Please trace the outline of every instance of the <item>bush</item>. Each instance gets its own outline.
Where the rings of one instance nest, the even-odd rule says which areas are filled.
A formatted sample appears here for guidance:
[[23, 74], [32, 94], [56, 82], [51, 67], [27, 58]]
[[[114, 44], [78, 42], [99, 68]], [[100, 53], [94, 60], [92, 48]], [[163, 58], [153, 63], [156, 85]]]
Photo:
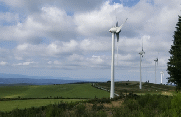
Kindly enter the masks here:
[[137, 100], [131, 99], [127, 100], [126, 99], [126, 103], [125, 101], [127, 107], [128, 107], [131, 112], [134, 110], [136, 110], [140, 109], [140, 106]]
[[104, 109], [104, 107], [101, 103], [98, 107], [96, 103], [94, 103], [92, 107], [93, 112], [94, 111], [98, 111]]
[[179, 117], [181, 113], [181, 93], [176, 93], [178, 94], [174, 94], [173, 99], [171, 101], [171, 105], [170, 114], [171, 112], [174, 117]]
[[[124, 105], [124, 109], [123, 106], [120, 112], [117, 112], [115, 109], [114, 113], [117, 115], [126, 116], [147, 116], [164, 116], [172, 116], [172, 114], [170, 114], [169, 109], [171, 109], [171, 101], [172, 97], [160, 95], [155, 95], [145, 94], [147, 95], [140, 96], [135, 99], [131, 97], [129, 98], [127, 97], [124, 102], [123, 105]], [[176, 98], [175, 103], [178, 106], [180, 106], [177, 99]], [[176, 112], [180, 113], [181, 112], [177, 110]], [[172, 111], [173, 113], [175, 112], [173, 111]], [[127, 115], [125, 114], [128, 113]], [[178, 108], [180, 107], [176, 107]]]
[[61, 109], [63, 108], [58, 108], [58, 106], [56, 105], [49, 105], [46, 110], [46, 117], [57, 117], [64, 116], [64, 110]]
[[96, 113], [96, 117], [107, 117], [107, 113], [102, 110], [101, 110]]
[[111, 99], [109, 98], [103, 98], [101, 99], [96, 98], [86, 101], [89, 103], [111, 103]]
[[78, 117], [84, 116], [87, 115], [86, 108], [87, 107], [83, 104], [78, 104], [76, 107], [75, 111], [75, 115]]

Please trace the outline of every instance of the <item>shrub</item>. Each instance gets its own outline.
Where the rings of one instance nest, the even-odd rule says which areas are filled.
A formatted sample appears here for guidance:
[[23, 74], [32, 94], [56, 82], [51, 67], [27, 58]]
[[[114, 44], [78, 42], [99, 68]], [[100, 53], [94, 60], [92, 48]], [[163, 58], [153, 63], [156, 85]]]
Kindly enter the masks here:
[[131, 111], [136, 110], [140, 109], [140, 106], [137, 100], [131, 99], [127, 100], [126, 99], [126, 104], [130, 111], [133, 112]]
[[84, 104], [78, 104], [76, 107], [75, 111], [75, 115], [78, 117], [84, 116], [87, 115], [86, 108]]
[[107, 117], [107, 113], [102, 110], [101, 110], [96, 113], [96, 117]]
[[64, 116], [64, 111], [61, 109], [57, 107], [59, 106], [55, 105], [49, 105], [46, 110], [46, 117], [55, 117]]
[[180, 116], [181, 112], [181, 93], [176, 93], [178, 94], [174, 94], [173, 99], [171, 101], [171, 105], [170, 114], [171, 112], [173, 116], [176, 117]]
[[92, 110], [97, 111], [104, 109], [104, 106], [101, 104], [98, 106], [95, 102], [92, 107]]

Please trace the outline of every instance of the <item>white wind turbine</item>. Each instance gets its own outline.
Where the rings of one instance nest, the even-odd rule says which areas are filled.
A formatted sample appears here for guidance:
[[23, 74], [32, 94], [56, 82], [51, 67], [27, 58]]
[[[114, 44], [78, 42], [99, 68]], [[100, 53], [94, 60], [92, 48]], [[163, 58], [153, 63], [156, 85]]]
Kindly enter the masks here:
[[[110, 95], [110, 99], [113, 98], [114, 98], [114, 52], [115, 46], [114, 48], [115, 44], [115, 33], [117, 38], [117, 43], [119, 40], [119, 34], [121, 31], [121, 29], [126, 21], [120, 26], [121, 27], [118, 27], [118, 23], [117, 21], [116, 26], [113, 27], [108, 31], [112, 33], [112, 56], [111, 71], [111, 86]], [[129, 18], [125, 19], [127, 20]]]
[[164, 76], [164, 72], [162, 71], [160, 72], [161, 76], [161, 83], [162, 85], [162, 80]]
[[155, 62], [155, 85], [156, 83], [156, 61], [157, 63], [157, 67], [158, 65], [158, 57], [154, 60]]
[[142, 50], [143, 51], [139, 52], [140, 56], [140, 89], [142, 89], [142, 85], [141, 84], [142, 80], [141, 71], [141, 60], [142, 62], [141, 57], [142, 55], [142, 58], [145, 53], [143, 50], [143, 40], [142, 42]]

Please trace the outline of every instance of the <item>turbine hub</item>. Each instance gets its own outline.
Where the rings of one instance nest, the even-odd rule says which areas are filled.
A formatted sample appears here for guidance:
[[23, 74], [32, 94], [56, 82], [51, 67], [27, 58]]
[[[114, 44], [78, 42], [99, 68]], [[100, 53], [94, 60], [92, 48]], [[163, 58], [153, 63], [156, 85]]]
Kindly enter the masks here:
[[116, 33], [118, 27], [114, 27], [110, 29], [109, 32], [114, 33]]
[[141, 55], [146, 54], [144, 53], [146, 52], [142, 51], [138, 53]]

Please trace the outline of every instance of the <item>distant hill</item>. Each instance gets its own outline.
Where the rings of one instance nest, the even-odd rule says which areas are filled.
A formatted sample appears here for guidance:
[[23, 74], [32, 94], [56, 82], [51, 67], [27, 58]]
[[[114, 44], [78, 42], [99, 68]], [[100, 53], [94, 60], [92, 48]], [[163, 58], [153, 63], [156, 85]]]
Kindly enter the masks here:
[[16, 84], [25, 85], [31, 84], [29, 85], [39, 85], [56, 84], [64, 84], [77, 83], [81, 84], [79, 83], [92, 82], [104, 82], [107, 80], [104, 78], [100, 78], [98, 79], [94, 78], [83, 80], [85, 79], [81, 80], [75, 79], [68, 77], [62, 77], [46, 76], [30, 76], [18, 74], [10, 74], [0, 73], [0, 86], [5, 85], [12, 85]]
[[40, 79], [56, 79], [69, 80], [74, 80], [74, 79], [67, 77], [60, 77], [46, 76], [32, 76], [17, 74], [10, 74], [0, 73], [0, 78], [27, 78]]
[[65, 84], [72, 83], [83, 82], [85, 81], [77, 80], [70, 80], [54, 79], [41, 79], [25, 78], [0, 78], [0, 86], [5, 85], [19, 84], [24, 85], [41, 85], [56, 84]]

